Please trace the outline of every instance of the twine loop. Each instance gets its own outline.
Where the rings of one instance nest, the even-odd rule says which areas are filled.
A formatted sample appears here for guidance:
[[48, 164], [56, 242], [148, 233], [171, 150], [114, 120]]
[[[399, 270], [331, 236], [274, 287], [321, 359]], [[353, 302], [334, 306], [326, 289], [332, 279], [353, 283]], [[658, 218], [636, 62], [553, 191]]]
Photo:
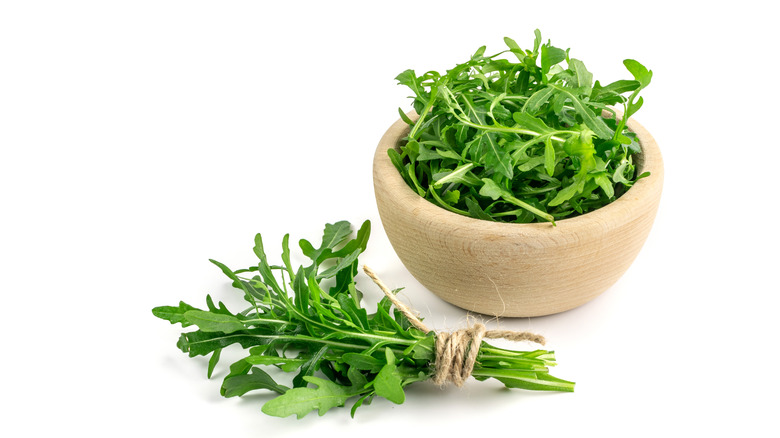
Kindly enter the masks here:
[[[545, 341], [543, 336], [528, 332], [522, 332], [506, 330], [488, 330], [482, 323], [474, 323], [468, 327], [451, 332], [436, 332], [436, 349], [434, 383], [440, 386], [450, 382], [459, 387], [466, 381], [473, 371], [483, 338], [496, 339], [504, 339], [512, 341], [529, 341], [544, 345]], [[408, 307], [399, 300], [396, 296], [376, 275], [370, 268], [364, 265], [363, 270], [383, 292], [392, 303], [409, 321], [413, 326], [426, 333], [432, 332]]]

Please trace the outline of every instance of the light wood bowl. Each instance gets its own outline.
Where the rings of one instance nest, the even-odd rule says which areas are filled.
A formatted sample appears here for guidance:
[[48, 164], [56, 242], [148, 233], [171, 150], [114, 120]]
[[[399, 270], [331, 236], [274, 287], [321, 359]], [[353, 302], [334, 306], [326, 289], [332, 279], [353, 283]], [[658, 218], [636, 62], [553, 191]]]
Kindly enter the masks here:
[[640, 251], [651, 229], [661, 197], [664, 173], [661, 153], [653, 137], [638, 123], [631, 119], [626, 126], [638, 136], [643, 153], [634, 156], [638, 172], [650, 171], [651, 175], [640, 180], [613, 203], [580, 216], [556, 221], [557, 227], [548, 223], [516, 224], [485, 221], [452, 213], [422, 198], [407, 185], [389, 159], [387, 149], [398, 148], [400, 140], [408, 134], [409, 126], [400, 119], [385, 132], [376, 150], [373, 165], [373, 180], [379, 215], [389, 240], [402, 263], [421, 284], [445, 301], [470, 311], [494, 316], [529, 317], [554, 314], [575, 308], [593, 299], [608, 289], [625, 273]]

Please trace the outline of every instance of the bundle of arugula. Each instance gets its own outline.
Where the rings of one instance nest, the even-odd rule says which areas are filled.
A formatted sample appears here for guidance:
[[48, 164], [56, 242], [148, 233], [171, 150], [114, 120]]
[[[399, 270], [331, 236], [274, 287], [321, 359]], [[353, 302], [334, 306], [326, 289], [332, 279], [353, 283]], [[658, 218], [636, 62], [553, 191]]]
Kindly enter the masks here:
[[[649, 85], [653, 73], [635, 60], [627, 59], [623, 63], [635, 79], [615, 81], [603, 87], [580, 60], [568, 57], [570, 52], [542, 42], [540, 31], [536, 30], [533, 50], [524, 50], [512, 39], [504, 38], [508, 50], [486, 57], [484, 45], [469, 60], [442, 74], [432, 70], [418, 77], [412, 69], [405, 71], [395, 78], [414, 92], [413, 108], [420, 117], [413, 121], [399, 108], [400, 115], [410, 126], [410, 133], [400, 151], [388, 150], [390, 158], [409, 186], [421, 196], [453, 212], [485, 220], [525, 223], [541, 220], [551, 222], [597, 209], [613, 201], [646, 173], [638, 176], [631, 156], [641, 150], [634, 134], [626, 128], [626, 122], [644, 104], [639, 92]], [[518, 62], [497, 58], [504, 53], [512, 53]], [[623, 113], [620, 117], [611, 106], [622, 105]]]
[[[343, 221], [325, 226], [321, 245], [316, 249], [308, 240], [300, 240], [299, 247], [312, 264], [293, 270], [288, 235], [283, 236], [281, 265], [273, 265], [268, 262], [260, 233], [255, 238], [254, 251], [260, 262], [246, 269], [233, 270], [211, 259], [241, 292], [250, 306], [242, 312], [233, 313], [221, 302], [215, 305], [211, 297], [206, 297], [207, 310], [201, 310], [182, 302], [177, 306], [162, 306], [153, 309], [153, 315], [184, 327], [197, 326], [197, 330], [183, 333], [176, 345], [191, 357], [211, 354], [207, 374], [210, 379], [223, 349], [235, 343], [248, 350], [248, 355], [232, 364], [221, 386], [221, 394], [226, 397], [241, 396], [250, 391], [264, 389], [281, 394], [262, 405], [262, 411], [269, 415], [284, 417], [295, 414], [299, 419], [314, 409], [322, 415], [331, 408], [344, 405], [349, 398], [356, 398], [350, 414], [377, 395], [398, 404], [405, 400], [404, 387], [413, 383], [430, 379], [434, 371], [436, 335], [413, 327], [386, 296], [379, 302], [375, 313], [370, 314], [361, 306], [362, 294], [356, 287], [355, 277], [358, 271], [358, 257], [366, 248], [370, 232], [370, 222], [364, 222], [353, 239], [351, 223]], [[555, 364], [553, 352], [542, 350], [521, 352], [498, 348], [483, 342], [479, 345], [477, 360], [471, 375], [480, 380], [495, 378], [508, 387], [536, 390], [572, 391], [575, 384], [549, 375], [547, 367]], [[261, 367], [276, 367], [284, 372], [295, 373], [291, 388], [278, 383]]]

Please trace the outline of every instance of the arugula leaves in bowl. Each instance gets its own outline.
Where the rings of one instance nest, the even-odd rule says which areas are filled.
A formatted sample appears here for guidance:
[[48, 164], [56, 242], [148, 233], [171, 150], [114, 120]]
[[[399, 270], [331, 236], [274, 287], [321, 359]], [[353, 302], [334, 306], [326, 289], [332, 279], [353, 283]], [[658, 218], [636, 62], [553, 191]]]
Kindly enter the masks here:
[[[395, 79], [412, 90], [417, 119], [399, 109], [401, 116], [410, 126], [410, 131], [399, 151], [388, 149], [389, 157], [408, 185], [421, 196], [450, 211], [475, 218], [503, 222], [549, 222], [586, 213], [612, 202], [647, 173], [638, 174], [633, 156], [642, 151], [636, 137], [626, 126], [626, 121], [641, 108], [644, 99], [638, 94], [651, 82], [652, 72], [635, 60], [628, 59], [623, 62], [634, 79], [619, 80], [606, 85], [594, 80], [582, 61], [569, 56], [569, 51], [542, 42], [541, 33], [536, 29], [533, 50], [524, 50], [511, 38], [504, 39], [508, 49], [491, 56], [485, 56], [485, 46], [479, 48], [468, 61], [457, 65], [443, 74], [431, 70], [419, 76], [412, 70], [405, 70]], [[615, 107], [623, 108], [620, 115]], [[516, 60], [504, 59], [512, 55]]]

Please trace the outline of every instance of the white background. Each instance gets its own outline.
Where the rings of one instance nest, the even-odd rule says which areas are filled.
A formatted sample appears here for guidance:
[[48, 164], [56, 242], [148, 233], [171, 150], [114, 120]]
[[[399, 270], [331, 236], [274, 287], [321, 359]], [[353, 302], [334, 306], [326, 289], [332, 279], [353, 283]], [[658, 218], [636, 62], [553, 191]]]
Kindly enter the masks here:
[[[501, 432], [521, 436], [568, 436], [595, 433], [605, 436], [769, 436], [777, 433], [778, 389], [778, 205], [778, 29], [767, 2], [566, 2], [300, 2], [108, 1], [0, 2], [0, 290], [2, 294], [2, 383], [4, 427], [16, 436], [274, 436], [340, 433], [350, 436], [482, 435]], [[393, 78], [404, 69], [445, 71], [485, 43], [490, 53], [502, 50], [504, 35], [529, 48], [535, 29], [583, 61], [602, 83], [628, 77], [621, 60], [634, 57], [655, 72], [637, 119], [654, 135], [664, 153], [667, 180], [656, 224], [642, 252], [625, 276], [598, 299], [573, 311], [542, 318], [500, 320], [500, 327], [533, 330], [546, 336], [560, 363], [553, 374], [578, 382], [573, 394], [523, 392], [472, 380], [465, 387], [440, 389], [426, 383], [410, 386], [403, 406], [377, 399], [351, 419], [347, 408], [298, 420], [267, 417], [259, 411], [268, 394], [226, 399], [218, 394], [226, 363], [207, 381], [205, 358], [189, 359], [174, 346], [180, 330], [152, 316], [151, 307], [185, 301], [202, 307], [207, 292], [231, 305], [239, 301], [209, 257], [237, 268], [253, 264], [252, 236], [261, 231], [273, 256], [284, 233], [317, 241], [325, 222], [373, 220], [373, 235], [363, 260], [393, 287], [406, 286], [403, 296], [436, 329], [456, 329], [466, 322], [466, 312], [439, 301], [408, 275], [386, 239], [374, 204], [370, 164], [378, 139], [410, 100]], [[379, 292], [361, 276], [369, 305], [377, 301]]]

